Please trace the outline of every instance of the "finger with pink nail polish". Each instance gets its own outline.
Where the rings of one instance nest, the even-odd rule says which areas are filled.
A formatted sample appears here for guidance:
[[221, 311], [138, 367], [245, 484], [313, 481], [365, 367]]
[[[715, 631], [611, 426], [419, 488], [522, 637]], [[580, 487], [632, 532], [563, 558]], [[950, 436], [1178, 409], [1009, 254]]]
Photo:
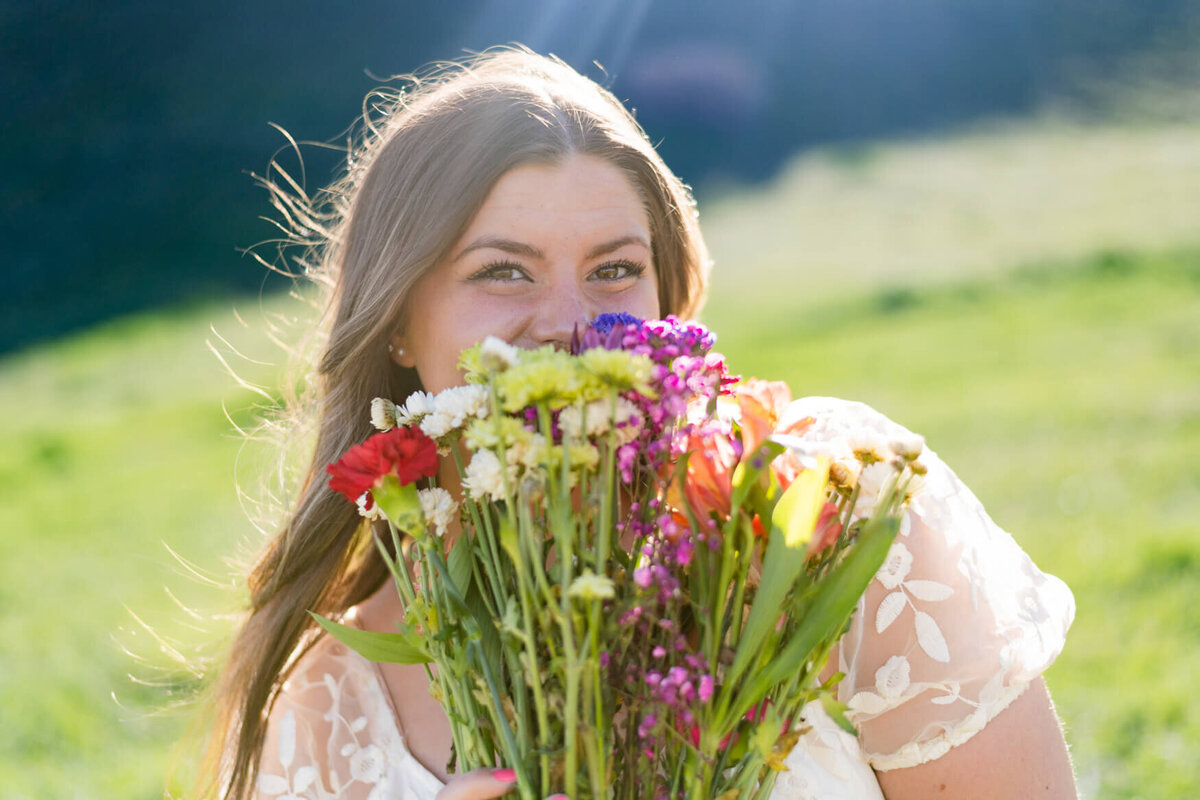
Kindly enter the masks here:
[[515, 783], [517, 779], [516, 771], [510, 768], [502, 768], [493, 770], [491, 775], [493, 779], [501, 782], [510, 783]]
[[518, 780], [517, 772], [511, 768], [483, 768], [451, 776], [436, 796], [436, 800], [489, 800], [506, 795], [514, 788]]

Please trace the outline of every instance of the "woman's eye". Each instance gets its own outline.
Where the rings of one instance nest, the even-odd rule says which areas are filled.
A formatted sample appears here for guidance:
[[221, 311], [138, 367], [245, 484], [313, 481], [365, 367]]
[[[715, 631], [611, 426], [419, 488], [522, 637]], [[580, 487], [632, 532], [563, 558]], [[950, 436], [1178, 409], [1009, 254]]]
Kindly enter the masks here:
[[520, 265], [513, 262], [497, 262], [486, 265], [470, 276], [471, 281], [491, 281], [504, 282], [529, 279], [526, 272]]
[[616, 281], [639, 276], [644, 273], [645, 267], [634, 262], [621, 260], [606, 263], [596, 268], [591, 275], [594, 280], [605, 281]]

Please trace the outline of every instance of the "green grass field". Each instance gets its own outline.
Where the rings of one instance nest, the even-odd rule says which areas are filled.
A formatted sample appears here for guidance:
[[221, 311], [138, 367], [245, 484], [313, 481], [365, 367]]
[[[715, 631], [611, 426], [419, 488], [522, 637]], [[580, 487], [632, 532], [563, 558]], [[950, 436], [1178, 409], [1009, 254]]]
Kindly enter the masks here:
[[[1070, 137], [1054, 126], [814, 154], [796, 165], [776, 186], [705, 199], [705, 222], [719, 266], [706, 319], [721, 335], [720, 347], [739, 372], [787, 380], [798, 394], [832, 394], [864, 400], [924, 435], [1044, 569], [1063, 577], [1076, 592], [1078, 615], [1066, 651], [1047, 676], [1067, 727], [1083, 792], [1090, 798], [1179, 798], [1200, 787], [1200, 723], [1189, 677], [1200, 673], [1200, 448], [1200, 221], [1187, 198], [1200, 198], [1198, 155], [1178, 145], [1194, 128], [1081, 132], [1078, 150], [1118, 141], [1106, 158], [1075, 158]], [[191, 619], [172, 602], [213, 611], [239, 596], [224, 561], [253, 538], [236, 486], [254, 487], [262, 454], [237, 436], [222, 407], [243, 423], [255, 396], [233, 383], [204, 345], [212, 323], [254, 358], [269, 357], [253, 303], [236, 304], [252, 324], [242, 328], [227, 301], [122, 320], [0, 361], [0, 703], [0, 785], [6, 798], [152, 798], [160, 796], [170, 753], [188, 721], [187, 709], [171, 710], [196, 684], [176, 663], [222, 630], [221, 621]], [[1022, 152], [1044, 152], [1047, 171], [1063, 160], [1063, 183], [1023, 184], [1010, 160]], [[216, 588], [191, 578], [166, 547], [218, 578]], [[933, 220], [916, 240], [902, 213], [915, 207]], [[947, 221], [971, 204], [978, 206], [973, 235]], [[1068, 203], [1072, 179], [1105, 197]], [[275, 369], [237, 361], [239, 371], [267, 381]], [[130, 612], [171, 643], [156, 642]], [[947, 173], [932, 165], [941, 157], [954, 165]]]

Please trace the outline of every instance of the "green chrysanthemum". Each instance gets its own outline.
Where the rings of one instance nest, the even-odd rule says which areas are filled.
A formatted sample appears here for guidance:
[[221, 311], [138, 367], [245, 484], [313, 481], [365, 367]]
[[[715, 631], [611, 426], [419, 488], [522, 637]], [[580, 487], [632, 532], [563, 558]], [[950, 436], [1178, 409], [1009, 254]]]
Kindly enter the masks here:
[[466, 384], [482, 384], [487, 382], [487, 374], [481, 359], [482, 342], [461, 352], [457, 365], [458, 369], [464, 373]]
[[[600, 459], [598, 448], [594, 445], [587, 443], [565, 445], [569, 469], [573, 472], [584, 470], [592, 471], [598, 467]], [[547, 459], [546, 464], [547, 468], [556, 469], [560, 467], [564, 456], [564, 446], [561, 445], [547, 448], [545, 454]]]
[[505, 447], [510, 447], [520, 434], [527, 433], [521, 420], [515, 417], [502, 416], [494, 418], [476, 419], [471, 421], [466, 430], [465, 437], [466, 444], [471, 450], [484, 449], [498, 450], [502, 440]]
[[583, 383], [578, 360], [569, 354], [550, 347], [543, 347], [523, 355], [522, 362], [494, 377], [502, 407], [509, 414], [530, 406], [545, 403], [555, 410], [578, 400]]
[[597, 575], [589, 570], [576, 577], [567, 590], [568, 596], [586, 601], [591, 601], [611, 599], [615, 596], [615, 585], [609, 577]]
[[[582, 353], [579, 357], [583, 370], [600, 381], [608, 388], [619, 392], [636, 391], [646, 396], [654, 396], [649, 383], [652, 373], [652, 362], [647, 356], [619, 350], [609, 350], [602, 348], [593, 348]], [[589, 400], [598, 398], [592, 396]]]

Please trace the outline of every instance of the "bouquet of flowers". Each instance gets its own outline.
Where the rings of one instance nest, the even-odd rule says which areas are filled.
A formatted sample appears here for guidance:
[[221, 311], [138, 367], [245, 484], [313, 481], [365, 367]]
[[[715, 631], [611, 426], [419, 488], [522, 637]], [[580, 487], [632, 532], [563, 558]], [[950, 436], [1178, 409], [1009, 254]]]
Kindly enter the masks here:
[[839, 676], [818, 678], [863, 591], [886, 557], [913, 481], [919, 479], [921, 443], [854, 443], [854, 459], [833, 460], [810, 449], [799, 435], [814, 420], [789, 418], [786, 385], [731, 377], [706, 328], [674, 319], [647, 321], [607, 314], [592, 322], [567, 352], [550, 347], [525, 352], [492, 338], [463, 353], [460, 364], [468, 383], [433, 396], [418, 392], [401, 404], [377, 398], [371, 411], [379, 432], [329, 466], [331, 485], [391, 533], [376, 539], [403, 600], [405, 615], [395, 634], [368, 633], [317, 617], [325, 629], [372, 660], [427, 664], [433, 689], [452, 723], [454, 769], [502, 765], [516, 770], [520, 795], [532, 800], [563, 790], [572, 798], [766, 798], [785, 758], [804, 731], [800, 710], [818, 698], [832, 718], [853, 731], [832, 691]]

